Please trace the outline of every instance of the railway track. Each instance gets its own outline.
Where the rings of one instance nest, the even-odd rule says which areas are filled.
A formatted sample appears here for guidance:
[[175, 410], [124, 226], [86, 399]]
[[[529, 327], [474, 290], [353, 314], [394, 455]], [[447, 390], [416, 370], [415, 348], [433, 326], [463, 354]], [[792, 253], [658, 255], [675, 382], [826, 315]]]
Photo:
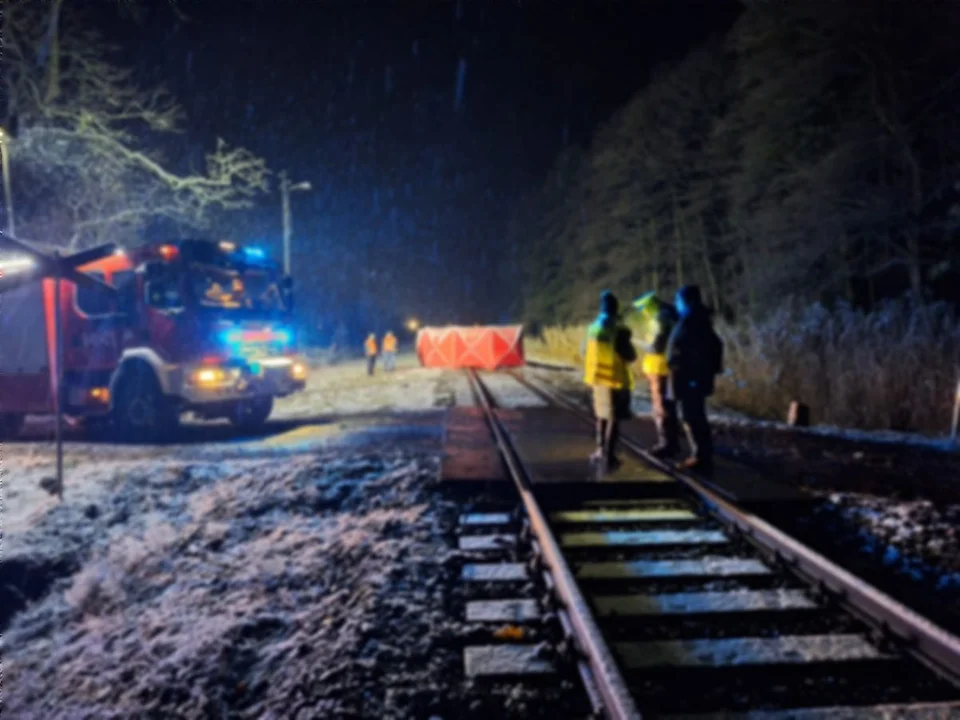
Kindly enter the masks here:
[[[618, 719], [646, 717], [748, 718], [818, 720], [828, 718], [960, 718], [960, 641], [689, 477], [681, 476], [646, 454], [628, 438], [623, 443], [651, 472], [663, 475], [634, 497], [611, 493], [611, 485], [585, 482], [575, 486], [534, 485], [528, 463], [497, 410], [494, 395], [478, 374], [469, 373], [470, 382], [523, 505], [525, 535], [537, 558], [533, 567], [550, 592], [538, 607], [555, 614], [565, 635], [560, 654], [575, 665], [597, 716]], [[479, 514], [462, 519], [465, 525], [483, 529], [472, 545], [510, 543], [508, 514]], [[515, 378], [558, 413], [576, 413], [589, 423], [580, 406], [552, 390]], [[538, 665], [536, 649], [520, 645], [515, 648], [517, 667]], [[473, 569], [492, 578], [499, 573], [495, 563]], [[537, 608], [513, 604], [514, 610], [534, 616]], [[499, 572], [520, 572], [515, 564]]]

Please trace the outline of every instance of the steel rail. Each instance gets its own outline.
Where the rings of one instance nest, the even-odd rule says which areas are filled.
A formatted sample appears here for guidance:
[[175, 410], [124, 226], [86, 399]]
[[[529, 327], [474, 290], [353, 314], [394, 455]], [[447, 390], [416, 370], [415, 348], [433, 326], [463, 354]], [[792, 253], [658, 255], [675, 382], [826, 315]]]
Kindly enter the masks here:
[[[689, 475], [679, 472], [669, 464], [651, 455], [634, 439], [621, 435], [622, 444], [646, 463], [674, 477], [702, 499], [709, 512], [726, 524], [734, 527], [761, 548], [770, 552], [796, 572], [832, 594], [852, 612], [898, 639], [910, 655], [954, 684], [960, 686], [960, 638], [937, 625], [762, 519], [739, 508]], [[592, 424], [592, 420], [580, 406], [552, 388], [548, 389], [515, 375], [517, 380], [546, 400], [550, 400]]]
[[581, 592], [540, 507], [534, 496], [527, 469], [515, 450], [494, 410], [491, 396], [475, 371], [469, 371], [468, 375], [475, 394], [480, 402], [503, 458], [519, 492], [530, 523], [530, 528], [539, 543], [544, 563], [550, 571], [557, 594], [569, 618], [574, 637], [592, 672], [594, 685], [602, 699], [605, 713], [610, 720], [639, 720], [641, 717], [612, 653], [605, 641]]

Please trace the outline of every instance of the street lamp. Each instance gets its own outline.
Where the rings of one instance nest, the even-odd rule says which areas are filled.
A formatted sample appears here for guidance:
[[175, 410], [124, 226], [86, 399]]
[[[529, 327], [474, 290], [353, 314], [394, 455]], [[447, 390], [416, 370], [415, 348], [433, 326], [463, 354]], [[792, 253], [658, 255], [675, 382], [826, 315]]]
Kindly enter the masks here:
[[290, 205], [290, 193], [298, 191], [309, 191], [313, 189], [309, 181], [292, 184], [286, 171], [279, 172], [280, 180], [280, 188], [282, 200], [283, 248], [284, 274], [291, 275], [291, 247], [292, 223]]
[[2, 177], [4, 193], [4, 211], [6, 219], [6, 233], [12, 238], [15, 234], [15, 230], [9, 159], [9, 149], [12, 139], [11, 135], [0, 125], [0, 170], [2, 170]]

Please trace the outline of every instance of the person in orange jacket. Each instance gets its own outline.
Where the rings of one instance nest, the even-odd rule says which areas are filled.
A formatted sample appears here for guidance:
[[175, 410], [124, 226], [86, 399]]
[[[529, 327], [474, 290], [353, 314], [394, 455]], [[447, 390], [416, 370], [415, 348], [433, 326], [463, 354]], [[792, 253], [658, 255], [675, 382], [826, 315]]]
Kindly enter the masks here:
[[385, 372], [392, 372], [396, 370], [396, 358], [398, 342], [396, 337], [392, 331], [388, 331], [384, 337], [382, 346], [383, 352], [383, 367]]
[[374, 333], [370, 333], [365, 342], [365, 352], [367, 363], [367, 374], [370, 376], [374, 376], [376, 360], [378, 355], [378, 349], [376, 337]]

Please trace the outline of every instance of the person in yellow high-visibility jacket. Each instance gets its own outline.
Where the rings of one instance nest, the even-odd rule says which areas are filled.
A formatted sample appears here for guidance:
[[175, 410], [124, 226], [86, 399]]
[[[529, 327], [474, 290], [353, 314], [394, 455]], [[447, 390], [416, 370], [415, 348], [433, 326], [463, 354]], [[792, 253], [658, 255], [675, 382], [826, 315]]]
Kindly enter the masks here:
[[383, 368], [385, 372], [393, 372], [396, 368], [396, 356], [398, 343], [397, 338], [392, 331], [388, 331], [384, 337], [382, 345], [383, 357]]
[[584, 354], [584, 382], [593, 389], [593, 406], [596, 419], [596, 437], [597, 447], [590, 460], [601, 464], [604, 471], [614, 471], [621, 463], [616, 455], [620, 421], [630, 417], [631, 393], [633, 382], [630, 366], [637, 357], [632, 341], [631, 332], [621, 321], [618, 314], [619, 302], [611, 292], [605, 291], [601, 296], [600, 314], [588, 329]]
[[642, 360], [642, 372], [648, 379], [653, 414], [659, 440], [651, 450], [652, 455], [663, 458], [673, 457], [678, 450], [679, 425], [677, 419], [676, 402], [669, 390], [670, 371], [667, 360], [667, 350], [670, 337], [679, 319], [678, 311], [670, 304], [660, 299], [653, 291], [633, 300], [633, 310], [641, 315], [645, 332], [641, 339], [645, 353]]
[[365, 354], [367, 362], [367, 373], [369, 376], [373, 376], [375, 371], [375, 366], [378, 353], [378, 349], [376, 337], [375, 333], [370, 333], [365, 342]]

